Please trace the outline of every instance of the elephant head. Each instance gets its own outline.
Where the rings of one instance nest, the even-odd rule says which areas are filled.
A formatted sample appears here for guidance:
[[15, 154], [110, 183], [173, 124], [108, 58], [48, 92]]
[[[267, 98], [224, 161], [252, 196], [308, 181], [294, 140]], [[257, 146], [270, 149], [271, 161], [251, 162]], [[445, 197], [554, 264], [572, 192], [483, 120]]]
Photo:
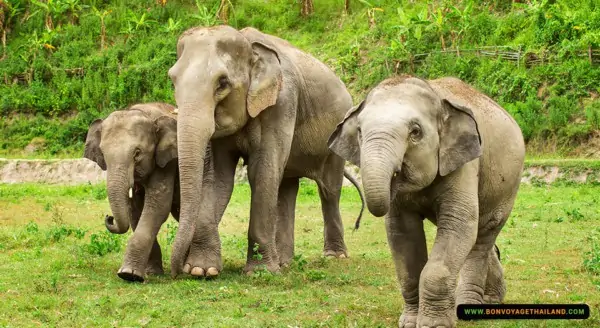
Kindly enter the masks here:
[[442, 98], [426, 81], [408, 76], [386, 79], [375, 87], [359, 105], [352, 108], [330, 137], [328, 144], [331, 150], [345, 159], [360, 167], [368, 209], [374, 215], [379, 217], [387, 214], [391, 200], [395, 198], [398, 192], [404, 193], [420, 191], [432, 184], [438, 176], [446, 176], [482, 154], [481, 141], [476, 121], [471, 110], [454, 100]]
[[120, 234], [127, 232], [129, 228], [132, 214], [131, 207], [132, 188], [134, 187], [134, 181], [144, 181], [156, 167], [165, 167], [169, 162], [177, 157], [177, 147], [176, 120], [168, 116], [163, 116], [153, 119], [140, 110], [134, 109], [112, 112], [105, 120], [98, 119], [90, 124], [86, 137], [84, 157], [96, 162], [102, 170], [107, 171], [107, 185], [109, 201], [113, 216], [106, 216], [105, 226], [110, 232]]
[[172, 263], [172, 271], [182, 267], [183, 257], [191, 242], [195, 225], [194, 218], [198, 217], [200, 204], [197, 200], [202, 188], [204, 158], [207, 147], [211, 139], [232, 135], [244, 127], [248, 120], [257, 116], [268, 107], [276, 103], [282, 84], [282, 70], [278, 54], [272, 45], [265, 41], [252, 41], [248, 34], [253, 34], [253, 29], [247, 29], [240, 32], [228, 26], [219, 26], [208, 28], [194, 28], [184, 32], [178, 40], [177, 49], [177, 62], [167, 71], [175, 87], [175, 97], [178, 109], [178, 143], [181, 201], [180, 223], [173, 250]]

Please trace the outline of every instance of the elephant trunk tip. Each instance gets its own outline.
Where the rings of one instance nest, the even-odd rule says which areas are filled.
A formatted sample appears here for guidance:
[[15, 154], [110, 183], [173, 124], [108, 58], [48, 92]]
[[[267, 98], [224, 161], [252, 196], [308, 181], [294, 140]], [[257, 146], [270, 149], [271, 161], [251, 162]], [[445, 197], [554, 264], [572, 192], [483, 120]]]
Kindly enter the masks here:
[[382, 217], [386, 215], [389, 211], [389, 206], [386, 204], [380, 204], [376, 205], [369, 203], [367, 203], [368, 208], [372, 215], [376, 217]]
[[122, 234], [126, 233], [129, 229], [129, 225], [125, 225], [124, 227], [119, 227], [121, 226], [117, 225], [113, 216], [106, 215], [105, 220], [105, 225], [108, 231], [114, 234]]

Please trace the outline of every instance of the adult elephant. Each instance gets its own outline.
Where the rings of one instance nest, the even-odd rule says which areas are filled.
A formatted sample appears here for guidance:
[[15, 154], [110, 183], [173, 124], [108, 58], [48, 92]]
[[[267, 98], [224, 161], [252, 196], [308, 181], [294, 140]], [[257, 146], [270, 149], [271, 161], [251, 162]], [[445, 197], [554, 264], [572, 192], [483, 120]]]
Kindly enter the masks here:
[[[247, 257], [245, 272], [252, 272], [260, 265], [274, 272], [292, 259], [294, 240], [294, 211], [300, 176], [316, 180], [321, 200], [324, 223], [324, 255], [343, 257], [347, 256], [339, 207], [339, 201], [344, 172], [344, 160], [328, 149], [327, 139], [352, 103], [351, 97], [340, 79], [324, 64], [281, 39], [248, 27], [240, 31], [228, 26], [206, 27], [192, 28], [182, 34], [177, 43], [177, 62], [168, 71], [174, 86], [178, 112], [178, 144], [181, 191], [181, 212], [179, 229], [174, 243], [171, 266], [173, 276], [183, 271], [196, 276], [216, 276], [222, 268], [218, 223], [229, 201], [233, 186], [236, 164], [241, 156], [248, 165], [248, 177], [251, 188], [251, 203]], [[210, 142], [212, 150], [211, 157], [214, 168], [212, 178], [205, 177], [205, 150]], [[213, 192], [200, 196], [204, 184], [211, 184]]]
[[[524, 163], [525, 149], [521, 130], [513, 118], [494, 101], [456, 78], [445, 78], [429, 81], [403, 76], [385, 80], [375, 87], [359, 105], [351, 109], [332, 135], [329, 144], [333, 151], [360, 167], [368, 210], [376, 216], [386, 216], [386, 230], [405, 304], [399, 323], [399, 327], [453, 327], [455, 323], [455, 304], [466, 303], [501, 302], [505, 291], [498, 249], [494, 250], [494, 243], [511, 212], [517, 193]], [[427, 218], [437, 225], [437, 232], [429, 260], [423, 227], [423, 218]]]

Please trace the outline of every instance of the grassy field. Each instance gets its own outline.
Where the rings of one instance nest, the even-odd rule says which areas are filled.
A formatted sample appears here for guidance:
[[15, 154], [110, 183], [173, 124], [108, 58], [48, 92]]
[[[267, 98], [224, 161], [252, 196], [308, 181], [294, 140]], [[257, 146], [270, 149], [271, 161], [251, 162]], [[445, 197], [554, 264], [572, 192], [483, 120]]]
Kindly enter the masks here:
[[[351, 188], [344, 189], [341, 206], [350, 258], [343, 261], [321, 258], [323, 228], [318, 194], [314, 185], [305, 182], [298, 197], [296, 235], [296, 258], [291, 267], [280, 275], [260, 274], [249, 278], [240, 274], [244, 264], [248, 218], [249, 189], [247, 185], [238, 185], [220, 228], [223, 243], [224, 273], [216, 280], [200, 281], [189, 278], [152, 277], [143, 284], [126, 283], [116, 276], [128, 235], [111, 235], [105, 231], [102, 218], [109, 210], [105, 186], [60, 187], [35, 185], [0, 185], [0, 327], [43, 326], [157, 327], [170, 326], [245, 327], [395, 327], [403, 305], [386, 240], [383, 220], [366, 215], [359, 230], [352, 232], [353, 221], [361, 206], [356, 191]], [[600, 327], [600, 247], [591, 252], [593, 242], [600, 242], [599, 208], [600, 185], [563, 185], [545, 186], [523, 185], [512, 216], [498, 239], [508, 287], [506, 303], [588, 303], [593, 317], [584, 321], [510, 321], [460, 322], [458, 327]], [[171, 244], [177, 223], [171, 218], [159, 234], [164, 253], [164, 264], [168, 268]], [[427, 222], [428, 244], [432, 242], [435, 228]]]

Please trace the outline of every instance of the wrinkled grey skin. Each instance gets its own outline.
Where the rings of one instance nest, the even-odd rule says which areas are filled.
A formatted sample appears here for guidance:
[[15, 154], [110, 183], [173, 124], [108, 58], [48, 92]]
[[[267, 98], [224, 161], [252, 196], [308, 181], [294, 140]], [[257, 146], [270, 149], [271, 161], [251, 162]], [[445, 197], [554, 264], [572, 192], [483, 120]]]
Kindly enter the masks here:
[[[324, 219], [324, 255], [347, 257], [339, 208], [339, 200], [345, 161], [328, 149], [327, 139], [352, 103], [351, 97], [340, 79], [324, 64], [295, 48], [286, 41], [249, 28], [238, 31], [228, 25], [208, 28], [193, 28], [183, 33], [177, 44], [177, 62], [168, 71], [174, 85], [178, 112], [178, 143], [181, 192], [181, 219], [172, 254], [171, 268], [173, 277], [182, 271], [197, 276], [215, 276], [222, 270], [221, 247], [217, 227], [231, 195], [236, 164], [241, 156], [248, 165], [248, 177], [251, 188], [251, 199], [246, 272], [253, 272], [259, 264], [271, 271], [277, 271], [293, 257], [294, 233], [294, 208], [300, 177], [307, 177], [317, 181]], [[214, 167], [213, 178], [207, 178], [204, 166], [205, 150], [210, 143], [213, 151], [210, 155]], [[198, 196], [206, 183], [213, 185], [214, 194]], [[258, 255], [253, 250], [258, 244]]]
[[145, 274], [163, 274], [162, 255], [156, 236], [161, 226], [171, 213], [177, 220], [179, 216], [179, 190], [178, 183], [176, 117], [173, 113], [174, 107], [163, 103], [135, 104], [127, 109], [113, 112], [104, 120], [98, 119], [90, 124], [86, 138], [84, 157], [96, 162], [103, 170], [107, 171], [107, 191], [110, 205], [113, 216], [106, 217], [105, 225], [110, 232], [120, 234], [127, 232], [130, 226], [134, 232], [128, 242], [123, 262], [118, 274], [122, 279], [130, 281], [143, 281]]
[[[515, 120], [496, 103], [481, 93], [456, 78], [443, 78], [427, 82], [420, 79], [403, 76], [383, 81], [371, 91], [363, 102], [349, 111], [329, 140], [330, 149], [360, 167], [368, 209], [375, 216], [386, 216], [386, 226], [389, 243], [405, 303], [399, 322], [399, 327], [455, 327], [455, 304], [468, 303], [501, 302], [505, 292], [501, 265], [494, 249], [494, 243], [512, 209], [519, 186], [524, 161], [525, 149], [522, 134]], [[424, 217], [438, 226], [435, 242], [428, 258], [423, 225]]]

